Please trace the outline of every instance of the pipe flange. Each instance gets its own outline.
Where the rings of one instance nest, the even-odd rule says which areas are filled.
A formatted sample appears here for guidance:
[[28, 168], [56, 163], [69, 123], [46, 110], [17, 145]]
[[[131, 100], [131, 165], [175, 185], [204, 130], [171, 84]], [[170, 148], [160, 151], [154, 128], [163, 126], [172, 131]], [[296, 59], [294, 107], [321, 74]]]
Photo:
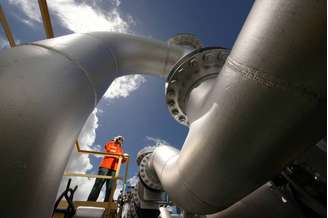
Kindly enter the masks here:
[[140, 180], [133, 189], [132, 194], [132, 200], [136, 206], [140, 207], [140, 201], [138, 193], [138, 190]]
[[230, 50], [224, 48], [216, 47], [209, 47], [207, 48], [202, 48], [194, 51], [182, 58], [173, 68], [167, 78], [166, 86], [166, 101], [170, 112], [173, 117], [180, 123], [186, 126], [190, 126], [186, 115], [185, 110], [186, 101], [192, 89], [197, 86], [201, 82], [210, 78], [216, 77], [221, 70], [230, 51]]
[[137, 153], [137, 157], [136, 160], [138, 165], [140, 165], [140, 163], [144, 156], [146, 156], [148, 154], [153, 153], [153, 151], [154, 151], [156, 147], [154, 146], [148, 146], [143, 148]]
[[136, 204], [135, 206], [132, 202], [132, 205], [129, 205], [129, 207], [128, 218], [138, 218], [137, 212], [136, 209]]
[[199, 49], [203, 47], [201, 42], [197, 37], [192, 34], [186, 33], [180, 33], [173, 37], [168, 40], [168, 44], [171, 45], [175, 45], [190, 48], [193, 50], [195, 49]]
[[141, 161], [139, 168], [139, 175], [142, 181], [147, 187], [156, 191], [161, 191], [162, 189], [161, 183], [160, 182], [154, 170], [150, 169], [149, 164], [152, 154], [150, 153], [143, 157], [143, 158]]

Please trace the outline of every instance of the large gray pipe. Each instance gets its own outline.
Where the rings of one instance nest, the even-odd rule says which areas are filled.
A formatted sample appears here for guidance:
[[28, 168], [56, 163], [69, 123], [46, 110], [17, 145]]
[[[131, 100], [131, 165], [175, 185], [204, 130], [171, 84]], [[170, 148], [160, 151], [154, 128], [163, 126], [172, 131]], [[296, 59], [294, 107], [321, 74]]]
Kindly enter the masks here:
[[1, 178], [0, 185], [1, 189], [0, 194], [1, 202], [0, 207], [1, 217], [12, 218], [43, 218], [51, 216], [58, 187], [65, 167], [73, 145], [85, 121], [112, 81], [119, 76], [130, 73], [153, 73], [163, 77], [186, 51], [180, 48], [169, 46], [164, 43], [128, 35], [101, 32], [89, 34], [75, 34], [48, 40], [33, 43], [0, 52], [0, 170]]
[[287, 192], [282, 195], [280, 190], [277, 188], [268, 184], [265, 184], [241, 200], [230, 207], [216, 214], [208, 215], [207, 214], [206, 218], [254, 218], [258, 217], [275, 218], [305, 218], [303, 212], [298, 204], [295, 200], [290, 192]]
[[[180, 154], [172, 148], [162, 147], [156, 151], [153, 160], [154, 167], [165, 189], [179, 205], [190, 212], [205, 213], [215, 212], [229, 206], [265, 182], [298, 153], [321, 136], [322, 125], [321, 100], [324, 99], [325, 79], [323, 79], [325, 55], [324, 47], [325, 33], [325, 1], [290, 0], [262, 1], [256, 2], [231, 54], [218, 79], [204, 84], [216, 84], [206, 89], [207, 101], [201, 106], [187, 107], [187, 114], [191, 124], [187, 139]], [[118, 34], [102, 33], [85, 35], [73, 35], [23, 46], [0, 53], [0, 125], [1, 135], [0, 140], [1, 188], [1, 211], [3, 217], [49, 217], [52, 211], [52, 206], [63, 171], [73, 144], [84, 122], [113, 79], [127, 73], [153, 73], [164, 75], [186, 51], [169, 47], [162, 43]], [[192, 105], [202, 85], [191, 92], [188, 104]], [[207, 184], [202, 186], [202, 180]]]
[[189, 212], [201, 214], [209, 214], [225, 209], [256, 189], [275, 175], [290, 161], [306, 148], [316, 143], [325, 134], [326, 116], [325, 102], [326, 96], [326, 59], [325, 48], [326, 34], [325, 1], [293, 0], [257, 0], [254, 5], [240, 34], [225, 64], [218, 77], [201, 84], [191, 91], [186, 108], [187, 117], [190, 122], [190, 130], [181, 152], [169, 146], [161, 146], [154, 151], [150, 165], [155, 170], [164, 189], [175, 203]]

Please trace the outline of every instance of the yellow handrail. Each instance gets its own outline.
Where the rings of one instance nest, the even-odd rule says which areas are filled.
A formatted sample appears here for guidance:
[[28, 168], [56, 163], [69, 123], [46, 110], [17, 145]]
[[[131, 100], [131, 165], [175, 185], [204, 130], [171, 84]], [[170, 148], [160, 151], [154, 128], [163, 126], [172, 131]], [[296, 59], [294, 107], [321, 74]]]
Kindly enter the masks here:
[[[47, 1], [45, 0], [38, 0], [38, 2], [42, 19], [44, 28], [47, 38], [53, 38], [54, 36], [51, 21], [47, 4]], [[2, 26], [9, 43], [11, 47], [15, 47], [16, 45], [14, 38], [4, 12], [2, 9], [1, 4], [0, 5], [0, 22]]]
[[[65, 171], [64, 176], [86, 177], [92, 178], [96, 178], [113, 179], [113, 182], [109, 200], [108, 205], [108, 206], [114, 203], [113, 196], [116, 188], [117, 182], [118, 179], [122, 179], [118, 176], [120, 175], [120, 171], [123, 159], [126, 159], [125, 176], [124, 174], [123, 183], [123, 193], [125, 193], [126, 189], [126, 184], [128, 173], [129, 155], [125, 154], [118, 154], [107, 152], [102, 152], [91, 150], [85, 150], [81, 149], [78, 139], [75, 144], [76, 148], [79, 153], [90, 154], [91, 154], [114, 157], [119, 159], [118, 161], [118, 165], [117, 170], [114, 176], [115, 177], [110, 176], [98, 175], [90, 174], [78, 173], [70, 172], [66, 172]], [[105, 205], [103, 204], [102, 204], [100, 205]]]
[[[70, 172], [72, 173], [68, 172], [64, 172], [64, 176], [73, 176], [80, 177], [95, 178], [111, 179], [114, 177], [110, 176], [100, 175], [94, 174], [90, 174], [78, 173]], [[118, 177], [118, 179], [123, 179], [120, 177]]]
[[40, 10], [42, 19], [43, 21], [44, 28], [47, 38], [53, 38], [54, 36], [54, 35], [53, 31], [50, 17], [48, 9], [47, 2], [46, 0], [38, 0]]
[[129, 155], [125, 154], [119, 154], [108, 152], [102, 152], [91, 150], [84, 150], [80, 148], [80, 143], [79, 145], [78, 139], [75, 144], [76, 147], [78, 152], [81, 153], [94, 154], [98, 155], [114, 157], [118, 158], [122, 157], [126, 159], [129, 159]]

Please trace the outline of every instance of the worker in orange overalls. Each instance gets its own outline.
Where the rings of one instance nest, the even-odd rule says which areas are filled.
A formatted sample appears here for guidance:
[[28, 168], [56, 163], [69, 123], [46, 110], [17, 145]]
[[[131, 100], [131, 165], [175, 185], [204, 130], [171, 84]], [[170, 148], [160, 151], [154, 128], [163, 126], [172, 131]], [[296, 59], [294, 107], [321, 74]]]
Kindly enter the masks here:
[[[112, 183], [113, 179], [110, 179], [96, 178], [95, 182], [91, 191], [88, 198], [88, 201], [96, 201], [98, 197], [104, 183], [106, 182], [106, 192], [104, 201], [107, 202], [109, 201], [110, 193], [111, 193]], [[110, 176], [114, 177], [118, 166], [118, 157], [105, 156], [100, 164], [98, 172], [98, 175], [103, 175]], [[116, 136], [111, 140], [106, 143], [104, 147], [106, 152], [122, 155], [123, 151], [122, 146], [124, 139], [122, 136]], [[126, 158], [123, 158], [122, 163], [126, 162]]]

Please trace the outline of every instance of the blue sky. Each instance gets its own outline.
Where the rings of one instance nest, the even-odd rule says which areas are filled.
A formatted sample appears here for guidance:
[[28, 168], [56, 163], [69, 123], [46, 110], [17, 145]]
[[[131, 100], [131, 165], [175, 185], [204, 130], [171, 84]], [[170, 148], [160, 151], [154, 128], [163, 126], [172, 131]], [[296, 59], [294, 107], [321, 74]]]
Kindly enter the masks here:
[[[204, 46], [219, 46], [231, 48], [251, 7], [253, 0], [241, 0], [237, 1], [225, 0], [208, 1], [190, 0], [163, 1], [157, 0], [76, 0], [47, 0], [52, 20], [55, 36], [59, 36], [75, 32], [102, 31], [111, 31], [124, 32], [162, 40], [166, 40], [178, 33], [193, 33], [201, 40]], [[114, 82], [98, 105], [96, 110], [92, 113], [81, 133], [80, 140], [82, 145], [89, 149], [101, 149], [102, 145], [113, 136], [123, 135], [125, 139], [124, 150], [132, 156], [130, 164], [129, 177], [134, 176], [137, 172], [137, 166], [135, 160], [136, 154], [142, 147], [162, 142], [167, 143], [180, 149], [189, 130], [185, 127], [180, 125], [172, 118], [167, 109], [165, 101], [164, 90], [165, 80], [151, 76], [142, 76], [138, 75], [121, 78]], [[36, 0], [2, 0], [1, 4], [5, 12], [17, 42], [21, 43], [41, 40], [45, 37]], [[73, 152], [67, 171], [97, 173], [98, 164], [101, 158], [89, 155], [80, 156]], [[78, 178], [75, 183], [80, 183], [81, 193], [76, 197], [84, 199], [92, 185], [93, 181]], [[0, 49], [8, 47], [4, 34], [1, 28], [0, 33]]]

